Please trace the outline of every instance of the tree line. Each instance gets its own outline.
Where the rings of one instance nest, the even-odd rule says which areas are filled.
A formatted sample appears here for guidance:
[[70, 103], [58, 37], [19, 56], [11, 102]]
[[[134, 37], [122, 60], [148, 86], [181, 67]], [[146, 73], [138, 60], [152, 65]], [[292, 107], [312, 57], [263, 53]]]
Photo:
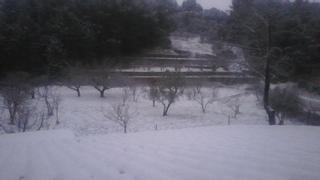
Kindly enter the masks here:
[[145, 48], [150, 48], [156, 46], [166, 46], [168, 43], [168, 35], [172, 30], [171, 21], [172, 7], [174, 7], [176, 2], [171, 0], [155, 0], [153, 1], [143, 0], [35, 0], [1, 0], [0, 5], [0, 71], [26, 71], [34, 73], [46, 73], [49, 71], [53, 71], [72, 63], [90, 64], [94, 62], [104, 61], [108, 63], [115, 58], [105, 58], [135, 53], [140, 51]]

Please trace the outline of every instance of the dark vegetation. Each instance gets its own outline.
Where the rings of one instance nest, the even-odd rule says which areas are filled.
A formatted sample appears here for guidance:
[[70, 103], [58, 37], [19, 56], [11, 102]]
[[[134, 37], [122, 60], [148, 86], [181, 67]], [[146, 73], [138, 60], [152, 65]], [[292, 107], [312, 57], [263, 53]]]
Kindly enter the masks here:
[[256, 69], [256, 72], [260, 72], [265, 83], [263, 100], [265, 109], [269, 118], [269, 124], [273, 126], [276, 122], [275, 119], [276, 113], [270, 104], [270, 85], [272, 81], [277, 82], [285, 80], [297, 80], [301, 78], [316, 76], [314, 73], [318, 73], [319, 68], [320, 46], [320, 42], [319, 38], [320, 32], [320, 18], [319, 14], [320, 4], [318, 3], [299, 0], [292, 2], [288, 1], [268, 0], [233, 0], [232, 9], [230, 16], [225, 26], [225, 30], [221, 30], [225, 41], [236, 44], [244, 49], [251, 69]]
[[10, 71], [27, 71], [33, 73], [54, 73], [67, 65], [75, 63], [90, 64], [103, 61], [107, 62], [116, 59], [107, 57], [112, 57], [139, 52], [142, 48], [149, 48], [168, 43], [167, 36], [173, 29], [171, 21], [171, 15], [176, 5], [175, 1], [167, 0], [157, 0], [153, 1], [145, 0], [134, 1], [130, 0], [33, 0], [1, 0], [0, 5], [0, 70], [2, 73]]
[[320, 3], [301, 0], [297, 0], [293, 2], [288, 1], [270, 0], [233, 0], [232, 11], [224, 27], [221, 31], [221, 38], [226, 41], [231, 43], [238, 44], [246, 51], [247, 59], [251, 61], [252, 66], [260, 70], [264, 68], [266, 56], [270, 57], [270, 69], [272, 76], [272, 80], [296, 80], [300, 78], [310, 78], [319, 72], [320, 44]]
[[228, 18], [228, 14], [226, 12], [219, 10], [215, 8], [207, 9], [203, 9], [200, 4], [197, 3], [196, 0], [186, 0], [178, 10], [174, 17], [176, 24], [176, 30], [180, 33], [189, 33], [201, 35], [204, 40], [209, 40], [213, 41], [219, 38], [219, 31], [225, 23]]
[[[171, 46], [168, 37], [171, 32], [200, 34], [204, 41], [214, 42], [215, 48], [219, 49], [219, 43], [225, 43], [237, 45], [244, 49], [252, 67], [262, 72], [267, 49], [269, 49], [269, 56], [272, 60], [271, 65], [272, 80], [284, 80], [310, 76], [318, 72], [319, 68], [320, 48], [320, 7], [319, 3], [297, 0], [293, 2], [273, 0], [234, 0], [229, 14], [214, 8], [210, 9], [204, 9], [194, 0], [187, 0], [180, 6], [173, 0], [52, 0], [1, 0], [0, 5], [0, 70], [2, 74], [9, 71], [26, 71], [34, 74], [53, 73], [68, 65], [80, 64], [85, 65], [103, 62], [108, 64], [121, 63], [119, 58], [111, 58], [139, 53], [144, 49], [157, 46], [166, 47]], [[230, 52], [223, 52], [229, 56]]]

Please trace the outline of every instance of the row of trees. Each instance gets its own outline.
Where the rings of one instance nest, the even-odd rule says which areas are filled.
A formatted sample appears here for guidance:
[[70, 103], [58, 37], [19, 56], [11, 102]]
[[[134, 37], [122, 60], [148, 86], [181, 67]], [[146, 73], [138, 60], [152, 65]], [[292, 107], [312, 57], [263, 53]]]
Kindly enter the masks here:
[[48, 73], [48, 71], [56, 71], [65, 65], [75, 62], [89, 64], [95, 61], [104, 61], [107, 63], [114, 59], [105, 57], [124, 55], [138, 52], [143, 49], [161, 45], [165, 46], [169, 44], [167, 37], [173, 29], [171, 17], [172, 9], [176, 3], [174, 0], [156, 0], [154, 1], [144, 0], [48, 0], [1, 0], [0, 5], [0, 73], [16, 70], [22, 70], [35, 73]]
[[[234, 117], [238, 114], [240, 105], [239, 96], [246, 95], [246, 94], [239, 95], [228, 97], [222, 97], [218, 98], [217, 91], [213, 87], [209, 93], [201, 82], [195, 83], [190, 88], [186, 87], [185, 80], [182, 74], [176, 71], [173, 72], [167, 71], [158, 79], [153, 80], [149, 82], [148, 96], [152, 102], [152, 106], [155, 107], [156, 103], [160, 103], [163, 108], [163, 116], [167, 116], [170, 108], [177, 100], [181, 95], [185, 94], [189, 99], [199, 104], [203, 113], [206, 113], [209, 106], [215, 102], [225, 102], [232, 111], [230, 118]], [[81, 95], [81, 87], [89, 84], [99, 92], [100, 97], [104, 97], [105, 91], [116, 85], [116, 86], [120, 84], [129, 87], [125, 89], [122, 98], [122, 104], [125, 105], [130, 95], [135, 103], [138, 98], [138, 84], [124, 76], [118, 75], [113, 75], [105, 68], [98, 69], [88, 72], [78, 67], [79, 68], [69, 68], [67, 71], [67, 78], [64, 78], [63, 84], [76, 92], [79, 98]], [[286, 116], [295, 115], [299, 114], [302, 109], [302, 103], [295, 89], [289, 90], [291, 89], [276, 88], [270, 92], [270, 102], [268, 106], [274, 110], [277, 117], [282, 124]], [[260, 96], [264, 97], [264, 88], [256, 88], [257, 96]], [[263, 98], [258, 98], [258, 101], [263, 101]]]
[[[149, 98], [152, 102], [153, 109], [157, 104], [161, 104], [163, 111], [162, 116], [168, 116], [168, 112], [171, 106], [180, 99], [183, 95], [188, 98], [188, 100], [192, 101], [199, 105], [202, 113], [207, 113], [209, 106], [215, 102], [219, 102], [224, 107], [219, 109], [218, 111], [213, 110], [213, 112], [226, 117], [227, 119], [227, 124], [230, 125], [231, 123], [231, 119], [236, 119], [240, 113], [240, 98], [247, 94], [238, 94], [231, 96], [222, 97], [218, 97], [218, 93], [217, 88], [213, 87], [206, 87], [206, 88], [199, 83], [193, 86], [187, 87], [183, 84], [183, 80], [181, 76], [175, 72], [168, 72], [162, 79], [158, 81], [154, 81], [150, 83], [148, 88], [142, 87], [141, 92]], [[128, 87], [124, 87], [118, 102], [112, 105], [111, 108], [103, 108], [102, 112], [106, 120], [110, 120], [115, 122], [123, 128], [123, 132], [126, 133], [132, 119], [134, 119], [139, 113], [138, 109], [134, 109], [132, 102], [136, 103], [137, 98], [136, 98], [132, 88]], [[158, 130], [157, 124], [155, 124], [155, 130]]]
[[[10, 126], [8, 127], [2, 124], [2, 128], [7, 132], [14, 132], [19, 131], [24, 132], [28, 130], [38, 130], [59, 124], [59, 108], [61, 100], [60, 96], [58, 95], [45, 77], [36, 79], [31, 78], [28, 73], [19, 72], [17, 73], [11, 73], [7, 75], [5, 79], [1, 81], [0, 96], [2, 100], [0, 104], [1, 113], [0, 117], [3, 118], [4, 117], [3, 110], [7, 111]], [[1, 121], [5, 121], [3, 119], [0, 119]]]
[[[3, 85], [0, 91], [2, 101], [0, 110], [5, 110], [8, 115], [9, 123], [18, 129], [18, 131], [37, 130], [52, 127], [60, 123], [59, 116], [60, 104], [62, 100], [52, 84], [47, 77], [33, 79], [26, 73], [21, 73], [9, 74], [1, 84]], [[167, 71], [161, 78], [150, 82], [148, 88], [144, 88], [143, 92], [147, 93], [148, 97], [152, 102], [154, 108], [158, 102], [163, 108], [162, 115], [167, 116], [170, 108], [178, 100], [180, 96], [184, 95], [190, 100], [199, 105], [200, 110], [205, 114], [212, 103], [217, 102], [224, 104], [225, 108], [220, 108], [216, 113], [226, 116], [230, 125], [232, 119], [236, 119], [240, 113], [241, 97], [247, 95], [247, 93], [224, 97], [220, 97], [216, 88], [204, 88], [201, 83], [197, 83], [190, 87], [185, 86], [185, 81], [183, 76], [178, 72], [171, 72]], [[126, 134], [129, 122], [138, 112], [132, 109], [131, 102], [137, 102], [139, 95], [138, 85], [131, 82], [124, 78], [116, 78], [105, 72], [95, 72], [91, 75], [87, 73], [80, 76], [80, 71], [78, 70], [79, 76], [73, 76], [73, 81], [69, 78], [59, 83], [77, 92], [77, 96], [81, 97], [81, 87], [86, 84], [84, 77], [91, 77], [104, 80], [102, 81], [96, 80], [102, 84], [93, 83], [92, 87], [98, 90], [101, 97], [101, 90], [104, 94], [103, 88], [108, 89], [112, 87], [112, 81], [122, 81], [127, 84], [123, 91], [118, 103], [114, 104], [110, 109], [104, 109], [103, 113], [106, 118], [115, 121], [124, 128]], [[301, 110], [302, 104], [298, 95], [296, 92], [288, 89], [277, 88], [271, 91], [271, 101], [270, 106], [274, 109], [279, 120], [280, 125], [284, 124], [284, 121], [287, 116], [297, 115]]]

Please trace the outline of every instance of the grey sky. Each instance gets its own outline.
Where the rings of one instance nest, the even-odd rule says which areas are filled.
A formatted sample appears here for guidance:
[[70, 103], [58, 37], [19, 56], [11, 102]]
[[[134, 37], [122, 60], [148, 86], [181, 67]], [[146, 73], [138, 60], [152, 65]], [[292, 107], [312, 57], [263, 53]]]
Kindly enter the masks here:
[[[212, 7], [215, 7], [222, 10], [228, 10], [231, 4], [232, 0], [197, 0], [198, 3], [202, 5], [203, 8], [208, 9]], [[177, 0], [177, 2], [181, 4], [184, 0]]]

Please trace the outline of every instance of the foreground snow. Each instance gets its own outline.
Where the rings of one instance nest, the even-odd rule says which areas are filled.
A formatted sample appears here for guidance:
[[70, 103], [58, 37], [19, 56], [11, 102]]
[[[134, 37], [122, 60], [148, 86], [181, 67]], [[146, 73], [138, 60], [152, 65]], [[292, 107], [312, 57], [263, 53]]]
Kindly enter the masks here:
[[70, 132], [64, 130], [37, 132], [21, 134], [0, 136], [0, 179], [7, 180], [23, 179], [28, 180], [69, 180], [73, 179], [82, 180], [94, 179], [103, 180], [125, 179], [156, 180], [172, 179], [191, 180], [233, 179], [260, 180], [280, 179], [315, 180], [320, 178], [320, 129], [316, 127], [296, 126], [276, 127], [262, 126], [223, 126], [176, 130], [169, 130], [126, 134], [115, 134], [100, 136], [76, 137]]

